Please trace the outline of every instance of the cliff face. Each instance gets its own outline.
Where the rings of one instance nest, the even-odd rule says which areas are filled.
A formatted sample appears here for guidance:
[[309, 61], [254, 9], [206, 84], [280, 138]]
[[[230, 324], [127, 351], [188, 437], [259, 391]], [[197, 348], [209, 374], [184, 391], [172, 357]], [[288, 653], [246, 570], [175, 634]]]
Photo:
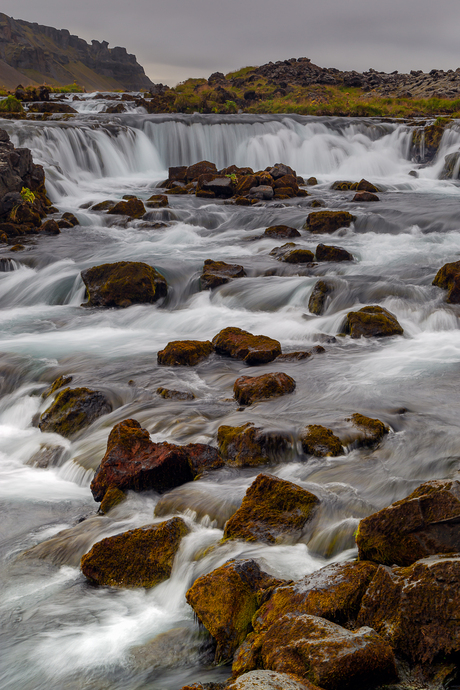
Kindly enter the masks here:
[[116, 89], [135, 90], [142, 88], [149, 89], [153, 84], [145, 74], [142, 66], [138, 64], [135, 56], [127, 53], [126, 49], [121, 47], [109, 48], [107, 42], [92, 41], [90, 46], [85, 40], [73, 35], [66, 29], [60, 30], [50, 27], [11, 18], [0, 12], [0, 87], [13, 88], [20, 82], [26, 85], [46, 82], [52, 85], [64, 85], [76, 81], [88, 90], [112, 90]]

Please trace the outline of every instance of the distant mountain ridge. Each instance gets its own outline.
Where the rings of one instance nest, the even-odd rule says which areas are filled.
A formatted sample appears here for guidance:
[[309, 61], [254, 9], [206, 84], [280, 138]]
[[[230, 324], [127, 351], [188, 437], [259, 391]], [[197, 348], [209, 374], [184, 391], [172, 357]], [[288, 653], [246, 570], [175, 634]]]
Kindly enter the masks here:
[[88, 90], [113, 90], [120, 89], [129, 90], [150, 89], [153, 85], [134, 55], [128, 54], [124, 47], [109, 48], [107, 41], [92, 41], [91, 45], [84, 40], [64, 29], [58, 29], [12, 18], [0, 12], [0, 86], [11, 90], [21, 83], [25, 86], [46, 83], [56, 86], [77, 82]]

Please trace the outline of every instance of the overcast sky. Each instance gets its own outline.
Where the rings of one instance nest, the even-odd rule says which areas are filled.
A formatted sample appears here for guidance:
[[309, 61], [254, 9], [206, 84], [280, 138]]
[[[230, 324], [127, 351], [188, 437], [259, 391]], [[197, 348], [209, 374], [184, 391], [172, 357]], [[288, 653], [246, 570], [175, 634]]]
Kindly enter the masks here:
[[141, 0], [2, 0], [0, 10], [15, 18], [67, 29], [85, 39], [107, 40], [111, 48], [119, 44], [135, 55], [153, 81], [173, 85], [189, 77], [207, 77], [214, 71], [228, 72], [245, 66], [304, 56], [321, 66], [362, 71], [372, 67], [377, 70], [406, 72], [412, 69], [455, 69], [460, 66], [458, 28], [460, 24], [460, 0]]

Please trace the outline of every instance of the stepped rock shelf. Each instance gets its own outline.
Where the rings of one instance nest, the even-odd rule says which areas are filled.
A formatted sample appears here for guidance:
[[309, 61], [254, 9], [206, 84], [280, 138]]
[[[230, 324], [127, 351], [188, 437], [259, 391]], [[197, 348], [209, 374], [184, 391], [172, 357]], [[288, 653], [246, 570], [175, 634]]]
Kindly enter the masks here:
[[460, 134], [452, 122], [436, 141], [430, 124], [423, 127], [388, 122], [240, 116], [160, 117], [139, 112], [138, 96], [121, 101], [132, 113], [104, 112], [112, 100], [81, 95], [69, 120], [5, 122], [0, 141], [0, 488], [3, 526], [2, 606], [4, 610], [6, 690], [106, 688], [117, 690], [266, 690], [442, 689], [459, 680], [460, 506], [457, 409], [460, 404], [458, 358], [460, 347], [458, 205], [455, 146], [460, 154]]

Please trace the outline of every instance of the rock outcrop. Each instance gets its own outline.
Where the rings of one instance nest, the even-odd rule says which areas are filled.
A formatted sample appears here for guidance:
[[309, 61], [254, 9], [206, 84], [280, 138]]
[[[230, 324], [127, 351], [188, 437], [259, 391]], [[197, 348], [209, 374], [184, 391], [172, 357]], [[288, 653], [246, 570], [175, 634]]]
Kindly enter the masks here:
[[231, 264], [221, 261], [214, 261], [210, 259], [205, 260], [202, 273], [200, 277], [200, 284], [202, 289], [211, 289], [226, 284], [235, 278], [244, 277], [247, 275], [242, 265]]
[[112, 405], [101, 392], [82, 387], [73, 389], [67, 387], [59, 393], [49, 408], [40, 416], [39, 427], [43, 432], [53, 432], [58, 433], [67, 438], [71, 438], [95, 421], [99, 417], [112, 411]]
[[282, 396], [294, 392], [296, 384], [293, 378], [282, 372], [264, 374], [257, 377], [244, 376], [239, 378], [235, 381], [233, 389], [236, 400], [242, 405], [251, 405], [252, 403]]
[[256, 427], [250, 422], [238, 427], [226, 426], [220, 426], [218, 430], [217, 439], [220, 454], [227, 464], [236, 467], [258, 466], [272, 461], [284, 453], [291, 445], [290, 440], [285, 434], [267, 431]]
[[267, 363], [273, 361], [277, 356], [281, 354], [281, 345], [278, 341], [267, 336], [259, 335], [255, 335], [236, 327], [227, 327], [221, 331], [213, 338], [212, 343], [217, 354], [229, 356], [234, 359], [242, 360], [249, 365], [255, 365]]
[[460, 304], [460, 261], [445, 264], [437, 273], [432, 284], [448, 291], [446, 302], [453, 304]]
[[176, 366], [194, 366], [207, 359], [214, 350], [212, 343], [209, 341], [190, 341], [175, 341], [168, 343], [164, 349], [158, 352], [157, 358], [159, 365]]
[[403, 334], [403, 330], [395, 316], [385, 308], [378, 306], [366, 306], [355, 312], [348, 312], [343, 331], [345, 334], [349, 334], [354, 339], [362, 337], [387, 337]]
[[86, 269], [80, 273], [87, 290], [88, 301], [86, 306], [105, 307], [127, 307], [133, 304], [140, 304], [153, 303], [167, 294], [167, 284], [165, 278], [154, 268], [142, 262], [130, 262], [123, 261], [112, 264], [104, 264]]

